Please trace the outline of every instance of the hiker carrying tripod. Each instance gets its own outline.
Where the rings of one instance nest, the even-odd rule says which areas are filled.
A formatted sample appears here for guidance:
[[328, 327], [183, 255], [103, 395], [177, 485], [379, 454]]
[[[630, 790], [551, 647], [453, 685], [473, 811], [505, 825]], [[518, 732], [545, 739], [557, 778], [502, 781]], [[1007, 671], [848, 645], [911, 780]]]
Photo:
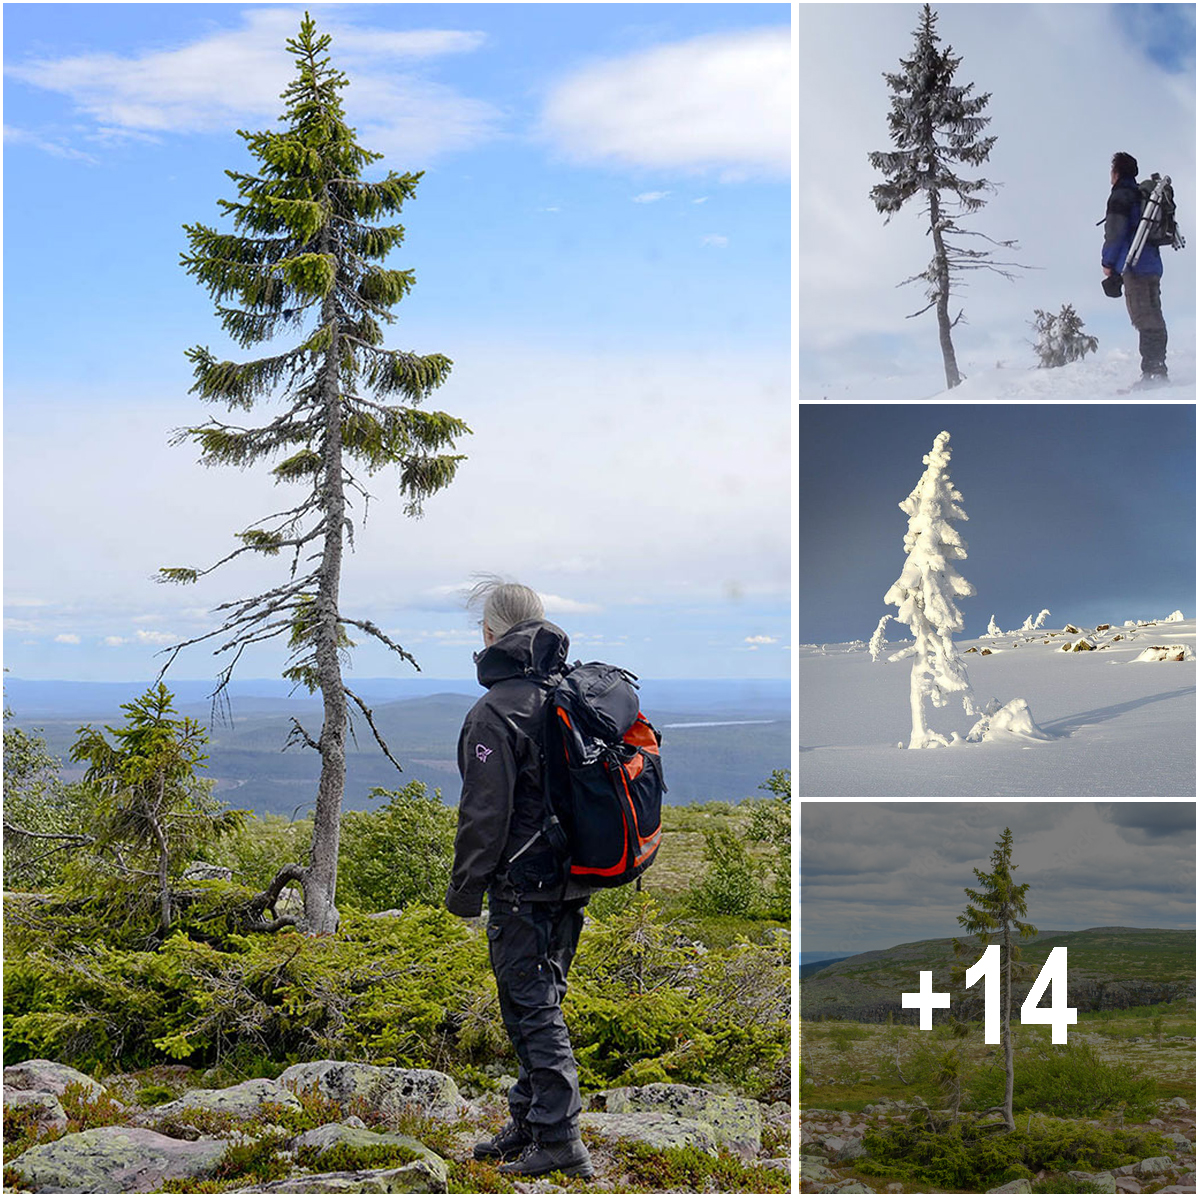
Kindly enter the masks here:
[[1137, 180], [1138, 161], [1126, 152], [1113, 154], [1111, 169], [1112, 190], [1108, 201], [1104, 226], [1105, 239], [1102, 254], [1105, 292], [1112, 297], [1120, 296], [1123, 284], [1129, 318], [1139, 334], [1142, 376], [1135, 388], [1149, 387], [1167, 382], [1166, 352], [1168, 336], [1161, 306], [1160, 285], [1163, 268], [1159, 246], [1147, 241], [1132, 264], [1126, 262], [1142, 216], [1144, 197]]

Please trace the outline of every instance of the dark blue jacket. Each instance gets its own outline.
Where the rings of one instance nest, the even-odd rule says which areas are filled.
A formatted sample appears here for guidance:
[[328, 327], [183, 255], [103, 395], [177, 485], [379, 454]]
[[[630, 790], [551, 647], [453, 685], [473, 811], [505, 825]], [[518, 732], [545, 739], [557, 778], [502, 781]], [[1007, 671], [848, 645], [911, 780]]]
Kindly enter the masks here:
[[[1105, 223], [1105, 240], [1102, 252], [1102, 266], [1116, 271], [1120, 270], [1131, 243], [1142, 213], [1142, 198], [1136, 179], [1125, 176], [1113, 188], [1108, 201]], [[1162, 276], [1163, 268], [1159, 248], [1148, 244], [1143, 247], [1136, 266], [1129, 272], [1136, 276]]]

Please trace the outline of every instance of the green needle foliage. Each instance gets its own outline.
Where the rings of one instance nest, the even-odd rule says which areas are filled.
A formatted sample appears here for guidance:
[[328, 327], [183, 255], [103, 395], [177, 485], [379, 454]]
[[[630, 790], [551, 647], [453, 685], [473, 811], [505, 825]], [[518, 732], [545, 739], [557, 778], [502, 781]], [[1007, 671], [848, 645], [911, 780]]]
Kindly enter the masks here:
[[195, 774], [206, 758], [203, 748], [208, 738], [202, 726], [191, 718], [175, 716], [172, 694], [161, 682], [122, 708], [128, 723], [119, 727], [82, 727], [71, 751], [72, 760], [87, 764], [84, 780], [92, 799], [89, 852], [71, 867], [77, 890], [106, 904], [115, 923], [124, 924], [144, 913], [157, 915], [156, 941], [166, 937], [177, 916], [174, 889], [184, 869], [196, 854], [241, 825], [245, 813], [226, 809], [211, 795], [211, 783]]
[[[1027, 912], [1025, 897], [1029, 884], [1014, 885], [1011, 872], [1017, 867], [1011, 862], [1013, 838], [1010, 830], [1006, 827], [993, 852], [990, 872], [973, 869], [982, 890], [963, 889], [971, 902], [957, 920], [967, 933], [976, 936], [981, 947], [989, 945], [992, 934], [1000, 933], [1000, 997], [1001, 1041], [1004, 1053], [1006, 1081], [1004, 1101], [1001, 1107], [1008, 1132], [1015, 1128], [1012, 1108], [1014, 1072], [1010, 1017], [1014, 974], [1019, 977], [1020, 969], [1014, 966], [1021, 958], [1021, 947], [1015, 943], [1013, 935], [1026, 939], [1037, 934], [1037, 928], [1021, 920]], [[957, 956], [974, 960], [979, 955], [976, 946], [966, 947], [955, 938], [954, 949]]]
[[450, 483], [463, 456], [452, 452], [456, 439], [471, 432], [461, 419], [419, 407], [448, 376], [452, 363], [444, 356], [384, 348], [383, 326], [414, 284], [414, 272], [382, 265], [404, 237], [403, 225], [388, 222], [415, 193], [421, 174], [388, 172], [381, 180], [364, 179], [363, 171], [382, 156], [361, 147], [346, 120], [339, 94], [348, 82], [326, 55], [330, 40], [306, 13], [297, 37], [286, 42], [298, 72], [283, 94], [282, 129], [240, 134], [258, 165], [254, 172], [228, 171], [238, 197], [218, 203], [234, 227], [230, 233], [199, 223], [185, 226], [190, 248], [181, 263], [213, 296], [224, 331], [241, 347], [272, 341], [270, 353], [244, 362], [223, 361], [202, 345], [187, 351], [195, 373], [194, 394], [247, 413], [270, 401], [280, 401], [278, 414], [254, 427], [213, 419], [178, 433], [176, 441], [194, 440], [205, 464], [247, 467], [268, 459], [276, 482], [302, 489], [299, 502], [242, 530], [239, 547], [209, 568], [164, 567], [161, 580], [188, 584], [243, 553], [290, 557], [290, 571], [279, 585], [219, 607], [220, 627], [172, 648], [171, 662], [184, 647], [219, 636], [218, 654], [232, 655], [220, 674], [219, 694], [246, 646], [284, 634], [289, 636], [288, 678], [322, 694], [325, 720], [316, 738], [295, 725], [292, 738], [322, 755], [313, 845], [308, 866], [284, 866], [263, 894], [263, 910], [268, 912], [284, 883], [300, 882], [305, 900], [304, 928], [329, 933], [338, 925], [334, 903], [349, 701], [355, 703], [378, 738], [369, 710], [343, 683], [341, 671], [352, 627], [376, 639], [415, 667], [413, 658], [368, 620], [343, 613], [339, 585], [343, 553], [353, 543], [352, 498], [369, 499], [353, 465], [369, 474], [394, 466], [407, 513], [419, 517], [424, 500]]

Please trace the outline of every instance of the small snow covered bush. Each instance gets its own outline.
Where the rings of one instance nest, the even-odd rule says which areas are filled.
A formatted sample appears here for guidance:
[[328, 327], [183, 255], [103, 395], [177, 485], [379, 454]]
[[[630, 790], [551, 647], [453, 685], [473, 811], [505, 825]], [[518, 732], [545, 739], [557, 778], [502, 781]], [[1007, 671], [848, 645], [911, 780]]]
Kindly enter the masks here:
[[1083, 359], [1088, 352], [1095, 352], [1098, 347], [1098, 338], [1082, 333], [1083, 322], [1071, 305], [1064, 305], [1057, 315], [1039, 309], [1035, 311], [1035, 319], [1031, 324], [1038, 338], [1033, 344], [1039, 359], [1039, 367], [1046, 368], [1062, 367], [1069, 362]]

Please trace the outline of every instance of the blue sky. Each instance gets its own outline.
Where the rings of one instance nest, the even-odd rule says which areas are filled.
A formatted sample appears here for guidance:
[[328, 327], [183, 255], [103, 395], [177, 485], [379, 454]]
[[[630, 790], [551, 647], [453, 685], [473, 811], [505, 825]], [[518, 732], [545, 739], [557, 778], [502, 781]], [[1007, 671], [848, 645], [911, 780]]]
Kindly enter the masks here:
[[[903, 568], [907, 516], [897, 507], [921, 478], [924, 456], [941, 430], [951, 433], [951, 478], [961, 493], [968, 521], [959, 525], [969, 550], [959, 569], [978, 594], [960, 601], [968, 637], [984, 633], [993, 614], [1002, 629], [1019, 628], [1027, 616], [1048, 607], [1047, 627], [1161, 617], [1178, 608], [1195, 617], [1195, 408], [1191, 405], [892, 405], [801, 405], [798, 634], [802, 643], [867, 639], [886, 610], [882, 597]], [[889, 641], [906, 632], [892, 625]]]
[[[1189, 244], [1182, 252], [1164, 251], [1163, 305], [1174, 355], [1194, 356], [1196, 308], [1195, 207], [1196, 145], [1195, 4], [1030, 4], [936, 3], [938, 36], [962, 59], [954, 82], [989, 94], [987, 135], [997, 138], [988, 162], [963, 174], [995, 183], [983, 209], [962, 221], [964, 229], [997, 240], [1017, 240], [1019, 253], [995, 255], [1030, 267], [1010, 280], [984, 270], [963, 273], [954, 303], [966, 313], [953, 335], [959, 366], [968, 378], [998, 366], [1035, 368], [1030, 327], [1036, 308], [1053, 312], [1070, 303], [1099, 342], [1099, 357], [1137, 351], [1125, 307], [1102, 294], [1099, 261], [1111, 156], [1120, 149], [1136, 156], [1143, 179], [1155, 171], [1177, 180], [1178, 219]], [[920, 4], [800, 4], [796, 29], [802, 57], [798, 189], [802, 284], [798, 297], [800, 399], [921, 399], [944, 390], [935, 313], [905, 319], [924, 305], [920, 283], [898, 285], [923, 271], [929, 262], [927, 229], [913, 200], [887, 223], [868, 196], [883, 177], [869, 165], [868, 152], [892, 149], [887, 121], [892, 95], [882, 77], [911, 52]]]
[[[346, 607], [372, 617], [436, 676], [469, 676], [474, 630], [457, 596], [474, 571], [495, 571], [531, 582], [586, 656], [618, 658], [646, 677], [787, 676], [790, 536], [788, 532], [790, 51], [788, 5], [337, 5], [309, 6], [351, 82], [344, 102], [362, 143], [387, 155], [378, 168], [425, 171], [393, 263], [416, 269], [417, 288], [398, 308], [388, 345], [449, 354], [456, 369], [432, 402], [471, 424], [462, 474], [417, 523], [404, 519], [386, 477], [373, 479], [370, 517], [345, 576]], [[224, 171], [253, 165], [236, 130], [271, 127], [293, 67], [283, 47], [305, 9], [290, 5], [5, 5], [5, 661], [18, 677], [144, 679], [164, 643], [203, 631], [213, 605], [274, 582], [273, 563], [220, 572], [191, 589], [165, 589], [149, 581], [159, 565], [216, 561], [238, 531], [281, 506], [269, 483], [253, 474], [198, 468], [191, 446], [169, 447], [170, 430], [203, 419], [183, 350], [198, 343], [232, 356], [206, 293], [178, 267], [185, 222], [221, 223], [216, 201], [234, 194]], [[177, 674], [202, 677], [216, 666], [203, 648], [179, 660]], [[271, 675], [284, 657], [277, 647], [246, 661], [247, 674]], [[364, 650], [355, 672], [385, 675], [391, 662]]]

